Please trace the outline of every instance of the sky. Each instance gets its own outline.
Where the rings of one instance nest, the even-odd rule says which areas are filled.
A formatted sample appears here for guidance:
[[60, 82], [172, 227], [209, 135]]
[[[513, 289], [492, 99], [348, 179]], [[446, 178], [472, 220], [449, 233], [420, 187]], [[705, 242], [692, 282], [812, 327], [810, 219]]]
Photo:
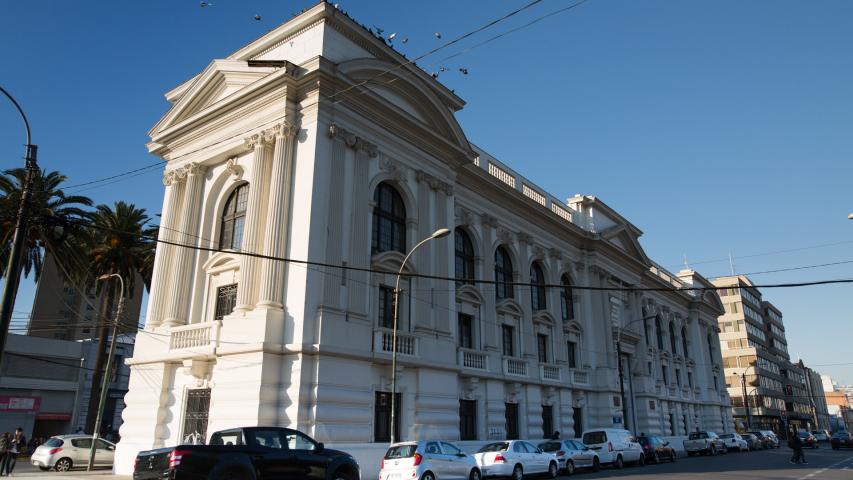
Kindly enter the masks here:
[[[853, 278], [853, 188], [853, 28], [853, 2], [769, 0], [707, 2], [668, 0], [592, 0], [468, 51], [471, 46], [573, 3], [565, 0], [545, 0], [514, 17], [419, 62], [428, 72], [448, 67], [438, 78], [468, 103], [457, 116], [469, 139], [560, 199], [583, 193], [601, 198], [644, 232], [641, 242], [650, 258], [675, 272], [686, 263], [707, 277], [743, 272], [759, 284]], [[80, 2], [58, 1], [3, 2], [0, 8], [0, 84], [14, 95], [28, 115], [42, 168], [63, 172], [72, 186], [156, 163], [145, 147], [147, 132], [168, 109], [164, 93], [202, 70], [212, 59], [223, 58], [315, 2], [214, 0], [208, 8], [193, 0], [152, 0], [141, 2]], [[791, 354], [842, 383], [853, 384], [853, 347], [853, 284], [763, 290], [763, 296], [782, 310]], [[397, 2], [343, 0], [340, 7], [361, 23], [398, 33], [397, 48], [412, 58], [525, 4], [528, 0]], [[162, 205], [161, 169], [155, 168], [136, 175], [67, 190], [105, 204], [124, 199], [157, 214]], [[0, 169], [22, 166], [24, 132], [11, 104], [0, 98]], [[34, 291], [32, 280], [23, 281], [16, 305], [16, 317], [22, 318], [31, 310]], [[790, 269], [834, 262], [849, 262], [831, 266]]]

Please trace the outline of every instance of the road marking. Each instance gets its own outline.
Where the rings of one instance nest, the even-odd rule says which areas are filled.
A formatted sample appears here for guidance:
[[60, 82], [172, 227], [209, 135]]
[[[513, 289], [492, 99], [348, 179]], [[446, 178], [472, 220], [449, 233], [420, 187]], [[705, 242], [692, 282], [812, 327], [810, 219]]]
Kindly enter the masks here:
[[[815, 471], [800, 478], [799, 480], [807, 480], [817, 476], [831, 469], [853, 460], [853, 456], [843, 460], [836, 463]], [[847, 470], [849, 466], [845, 466], [842, 470]]]

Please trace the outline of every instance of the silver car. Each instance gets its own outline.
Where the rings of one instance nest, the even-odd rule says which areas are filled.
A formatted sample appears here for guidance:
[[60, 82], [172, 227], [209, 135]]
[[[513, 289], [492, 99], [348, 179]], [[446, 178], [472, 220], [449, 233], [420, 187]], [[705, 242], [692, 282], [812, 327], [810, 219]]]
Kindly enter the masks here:
[[[82, 435], [61, 435], [52, 437], [34, 451], [30, 459], [31, 464], [45, 471], [52, 469], [59, 471], [67, 471], [76, 466], [88, 466], [92, 441], [92, 436]], [[96, 443], [94, 467], [112, 467], [115, 448], [114, 444], [99, 438]]]
[[383, 458], [379, 475], [379, 480], [434, 480], [438, 479], [481, 480], [480, 469], [472, 456], [468, 455], [451, 443], [437, 440], [426, 440], [396, 443], [390, 446]]
[[569, 475], [573, 474], [577, 468], [589, 468], [597, 472], [600, 468], [600, 460], [597, 453], [579, 441], [568, 439], [564, 440], [554, 440], [541, 443], [537, 446], [545, 452], [555, 454], [558, 460], [560, 469]]

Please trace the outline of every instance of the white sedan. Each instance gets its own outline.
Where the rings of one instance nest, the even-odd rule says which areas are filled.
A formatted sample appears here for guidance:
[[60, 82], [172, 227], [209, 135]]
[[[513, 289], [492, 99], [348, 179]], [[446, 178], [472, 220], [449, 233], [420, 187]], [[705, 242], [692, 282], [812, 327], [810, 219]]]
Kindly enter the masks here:
[[738, 434], [736, 433], [720, 434], [719, 437], [724, 443], [727, 451], [736, 450], [740, 452], [747, 452], [750, 450], [749, 443]]
[[545, 452], [527, 441], [519, 440], [509, 440], [485, 444], [474, 456], [483, 476], [508, 476], [515, 480], [522, 480], [525, 474], [538, 474], [547, 473], [549, 478], [555, 478], [559, 470], [558, 460], [554, 454]]

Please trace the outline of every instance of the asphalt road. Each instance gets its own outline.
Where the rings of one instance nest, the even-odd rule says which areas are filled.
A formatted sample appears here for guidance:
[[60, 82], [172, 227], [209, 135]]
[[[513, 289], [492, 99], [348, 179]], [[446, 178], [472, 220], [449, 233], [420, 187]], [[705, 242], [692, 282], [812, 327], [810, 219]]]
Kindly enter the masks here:
[[619, 470], [606, 467], [599, 472], [580, 472], [570, 477], [559, 477], [563, 480], [571, 478], [578, 479], [619, 478], [654, 480], [696, 479], [711, 480], [724, 479], [741, 480], [752, 479], [763, 480], [774, 479], [797, 480], [853, 480], [853, 449], [834, 451], [823, 445], [818, 449], [805, 449], [805, 456], [808, 463], [796, 465], [789, 463], [792, 452], [789, 448], [783, 447], [779, 449], [744, 453], [733, 453], [711, 457], [679, 457], [675, 463], [666, 463], [642, 467], [632, 466]]

